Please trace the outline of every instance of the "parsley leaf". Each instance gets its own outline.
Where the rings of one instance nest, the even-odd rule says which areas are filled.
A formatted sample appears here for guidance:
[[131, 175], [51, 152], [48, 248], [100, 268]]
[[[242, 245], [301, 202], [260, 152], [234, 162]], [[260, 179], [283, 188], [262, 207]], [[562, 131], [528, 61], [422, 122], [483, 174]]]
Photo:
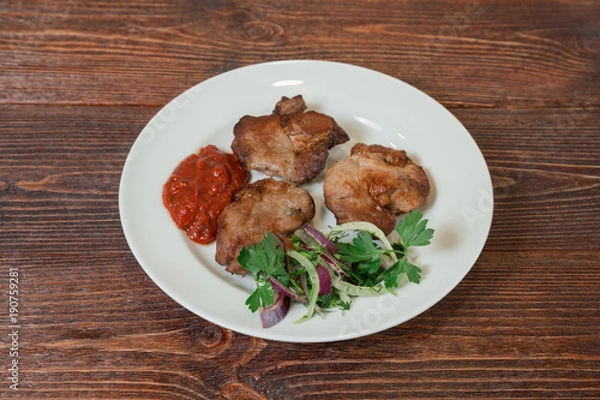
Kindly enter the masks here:
[[394, 252], [401, 258], [382, 274], [385, 287], [389, 289], [397, 287], [400, 283], [402, 275], [405, 273], [409, 281], [415, 283], [420, 283], [422, 270], [417, 266], [407, 261], [408, 248], [412, 246], [426, 246], [430, 243], [434, 233], [434, 229], [426, 227], [428, 220], [423, 219], [423, 215], [417, 208], [406, 215], [403, 219], [399, 221], [396, 227], [396, 231], [400, 237], [401, 241], [392, 245]]
[[413, 283], [420, 283], [422, 270], [417, 266], [408, 262], [404, 257], [391, 267], [386, 270], [383, 274], [383, 279], [385, 287], [389, 289], [396, 288], [400, 283], [403, 273], [406, 273], [408, 280]]
[[257, 280], [257, 287], [255, 291], [248, 297], [245, 303], [254, 314], [262, 305], [263, 308], [274, 303], [274, 291], [271, 284], [266, 281], [262, 281], [260, 284]]
[[372, 262], [377, 262], [385, 251], [378, 247], [373, 240], [371, 234], [366, 231], [360, 231], [356, 237], [353, 240], [352, 244], [346, 243], [337, 243], [340, 259], [351, 263]]
[[420, 273], [423, 271], [417, 266], [406, 261], [405, 260], [404, 266], [404, 270], [407, 275], [408, 280], [411, 282], [416, 283], [420, 283], [421, 277]]
[[238, 261], [242, 267], [251, 273], [257, 285], [255, 291], [247, 298], [246, 303], [252, 312], [256, 311], [261, 307], [266, 307], [274, 303], [274, 289], [268, 280], [271, 276], [287, 286], [289, 282], [289, 274], [285, 268], [285, 251], [274, 234], [270, 232], [264, 236], [262, 241], [256, 244], [251, 244], [241, 249], [238, 257]]
[[404, 260], [399, 260], [401, 261], [396, 262], [393, 266], [387, 269], [383, 274], [383, 278], [384, 286], [389, 289], [395, 288], [399, 285], [402, 275], [404, 271], [404, 263], [403, 265]]
[[414, 209], [399, 222], [396, 227], [396, 231], [399, 235], [405, 247], [407, 248], [411, 246], [425, 246], [429, 244], [433, 236], [434, 230], [426, 227], [428, 220], [423, 219], [423, 215], [418, 209]]

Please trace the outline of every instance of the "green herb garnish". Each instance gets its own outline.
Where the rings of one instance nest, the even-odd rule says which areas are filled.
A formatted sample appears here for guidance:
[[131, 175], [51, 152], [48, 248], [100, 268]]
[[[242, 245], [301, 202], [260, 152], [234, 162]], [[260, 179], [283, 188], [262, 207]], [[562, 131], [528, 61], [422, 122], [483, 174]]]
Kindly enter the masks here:
[[[286, 252], [273, 232], [268, 233], [261, 242], [242, 248], [237, 261], [251, 273], [256, 283], [256, 289], [245, 302], [253, 313], [274, 303], [274, 288], [269, 280], [275, 280], [285, 287], [286, 295], [306, 304], [307, 314], [297, 322], [303, 321], [332, 308], [346, 310], [350, 309], [353, 299], [360, 296], [372, 296], [389, 292], [401, 285], [404, 275], [409, 282], [420, 284], [422, 269], [408, 260], [410, 247], [429, 245], [433, 237], [434, 230], [426, 227], [428, 222], [416, 208], [397, 223], [395, 230], [399, 238], [394, 244], [373, 224], [365, 222], [354, 222], [340, 225], [331, 230], [327, 236], [315, 232], [314, 228], [308, 229], [300, 228], [293, 237], [294, 247]], [[332, 279], [330, 288], [323, 288], [316, 269], [326, 267]]]
[[276, 279], [284, 285], [289, 285], [289, 275], [285, 268], [285, 251], [282, 245], [281, 247], [277, 238], [272, 232], [268, 232], [261, 242], [244, 247], [241, 250], [238, 257], [238, 262], [247, 270], [251, 273], [257, 285], [256, 289], [245, 302], [252, 312], [256, 312], [260, 307], [266, 307], [272, 304], [274, 300], [274, 291], [272, 285], [268, 280], [271, 276]]

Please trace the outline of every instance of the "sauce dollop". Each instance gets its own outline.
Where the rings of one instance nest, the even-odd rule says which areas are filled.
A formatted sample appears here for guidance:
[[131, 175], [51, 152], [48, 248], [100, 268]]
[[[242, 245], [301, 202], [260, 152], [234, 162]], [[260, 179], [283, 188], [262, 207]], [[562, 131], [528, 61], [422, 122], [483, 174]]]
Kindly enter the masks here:
[[184, 159], [173, 172], [163, 187], [162, 199], [164, 204], [178, 228], [184, 230], [189, 238], [193, 241], [202, 244], [208, 244], [215, 240], [217, 229], [217, 219], [227, 204], [232, 202], [236, 193], [244, 187], [249, 178], [248, 172], [235, 155], [223, 152], [212, 144], [200, 149], [198, 154], [193, 154]]

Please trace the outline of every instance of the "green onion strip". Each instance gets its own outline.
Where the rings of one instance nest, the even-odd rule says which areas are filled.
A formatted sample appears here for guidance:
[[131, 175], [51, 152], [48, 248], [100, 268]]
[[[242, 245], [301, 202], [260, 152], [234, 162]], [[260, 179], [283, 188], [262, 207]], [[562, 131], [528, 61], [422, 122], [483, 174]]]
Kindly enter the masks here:
[[308, 258], [294, 250], [288, 250], [287, 255], [291, 257], [300, 263], [304, 267], [311, 282], [311, 286], [309, 296], [309, 302], [307, 306], [307, 314], [294, 323], [300, 323], [305, 321], [309, 319], [314, 315], [320, 287], [320, 282], [318, 274], [316, 268]]

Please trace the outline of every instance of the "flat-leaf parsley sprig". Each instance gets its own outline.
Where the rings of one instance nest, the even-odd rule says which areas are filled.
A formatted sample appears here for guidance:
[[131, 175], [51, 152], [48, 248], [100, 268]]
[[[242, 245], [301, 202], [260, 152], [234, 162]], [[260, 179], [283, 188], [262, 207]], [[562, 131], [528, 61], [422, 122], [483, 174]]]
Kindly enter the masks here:
[[[242, 248], [237, 261], [251, 273], [256, 283], [256, 289], [245, 302], [253, 313], [260, 309], [263, 326], [272, 326], [285, 316], [289, 302], [280, 301], [281, 296], [306, 304], [307, 312], [298, 322], [302, 322], [317, 314], [322, 315], [333, 309], [348, 310], [356, 297], [377, 295], [390, 292], [402, 285], [404, 275], [409, 282], [418, 284], [421, 280], [421, 268], [408, 260], [410, 247], [430, 245], [435, 229], [428, 228], [427, 223], [419, 209], [415, 209], [398, 222], [395, 229], [399, 239], [392, 243], [380, 229], [368, 222], [350, 222], [334, 227], [326, 236], [308, 224], [297, 230], [293, 237], [293, 248], [285, 250], [282, 242], [270, 231], [260, 243]], [[265, 320], [271, 321], [265, 325]]]
[[276, 236], [272, 232], [268, 232], [261, 242], [244, 247], [241, 250], [238, 257], [238, 262], [247, 270], [251, 273], [256, 283], [256, 290], [247, 298], [246, 303], [251, 311], [255, 312], [261, 307], [267, 307], [274, 303], [274, 289], [269, 279], [274, 278], [283, 285], [287, 286], [289, 282], [289, 274], [285, 267], [285, 249]]

